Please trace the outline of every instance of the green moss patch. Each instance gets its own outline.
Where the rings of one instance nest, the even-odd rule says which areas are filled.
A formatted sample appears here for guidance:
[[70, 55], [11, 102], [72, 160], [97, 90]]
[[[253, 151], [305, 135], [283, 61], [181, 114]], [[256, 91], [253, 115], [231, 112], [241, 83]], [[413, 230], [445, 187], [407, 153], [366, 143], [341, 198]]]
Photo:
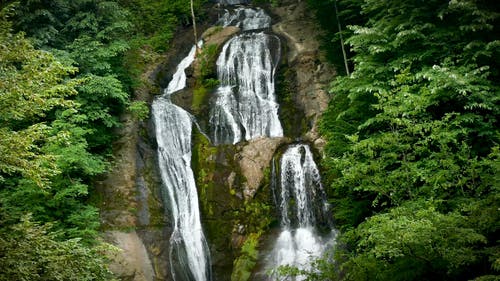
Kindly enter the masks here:
[[242, 246], [240, 255], [234, 262], [233, 271], [231, 275], [231, 281], [244, 281], [249, 280], [253, 269], [256, 265], [259, 251], [258, 252], [259, 237], [261, 236], [261, 232], [249, 234], [246, 240]]

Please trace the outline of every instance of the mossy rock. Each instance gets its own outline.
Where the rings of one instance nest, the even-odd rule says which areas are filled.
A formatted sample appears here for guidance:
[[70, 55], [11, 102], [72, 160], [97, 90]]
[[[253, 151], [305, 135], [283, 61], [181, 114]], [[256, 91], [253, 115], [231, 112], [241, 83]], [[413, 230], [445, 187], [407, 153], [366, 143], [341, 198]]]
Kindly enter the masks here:
[[250, 277], [255, 266], [257, 264], [257, 260], [259, 252], [258, 250], [259, 240], [261, 233], [250, 233], [241, 248], [241, 252], [238, 258], [234, 262], [233, 271], [231, 275], [231, 281], [247, 281]]
[[242, 175], [235, 155], [241, 150], [240, 146], [228, 145], [212, 146], [206, 137], [199, 132], [195, 132], [193, 139], [192, 165], [197, 185], [202, 219], [204, 228], [214, 261], [214, 271], [220, 275], [223, 269], [228, 277], [234, 266], [241, 268], [246, 268], [244, 276], [249, 276], [255, 263], [248, 262], [244, 257], [237, 263], [233, 262], [243, 253], [239, 250], [243, 244], [239, 242], [238, 237], [248, 240], [249, 233], [260, 233], [266, 230], [270, 224], [276, 221], [273, 211], [273, 205], [269, 181], [270, 169], [266, 169], [266, 178], [262, 183], [258, 191], [252, 199], [245, 201], [242, 192], [243, 185], [246, 180]]
[[276, 79], [276, 94], [278, 103], [280, 104], [279, 113], [280, 120], [282, 124], [285, 135], [295, 139], [304, 135], [309, 129], [308, 122], [303, 111], [299, 106], [296, 100], [295, 94], [297, 90], [296, 74], [294, 70], [284, 63], [280, 65], [280, 71], [277, 72]]

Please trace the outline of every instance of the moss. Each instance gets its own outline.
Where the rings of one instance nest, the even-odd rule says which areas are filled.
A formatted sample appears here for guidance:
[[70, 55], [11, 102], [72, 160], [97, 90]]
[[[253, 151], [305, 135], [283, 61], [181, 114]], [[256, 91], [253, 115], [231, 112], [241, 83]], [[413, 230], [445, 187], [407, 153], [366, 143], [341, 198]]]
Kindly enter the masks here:
[[300, 137], [303, 133], [307, 131], [307, 121], [302, 110], [298, 106], [295, 100], [294, 94], [295, 95], [297, 86], [296, 83], [296, 75], [292, 68], [285, 64], [280, 66], [281, 70], [277, 72], [276, 79], [276, 92], [278, 103], [280, 104], [279, 115], [284, 131], [284, 134], [293, 138]]
[[272, 209], [268, 202], [263, 202], [260, 200], [254, 200], [244, 203], [242, 207], [234, 211], [233, 213], [237, 223], [245, 226], [245, 229], [249, 232], [255, 232], [262, 231], [266, 230], [271, 223], [274, 219], [272, 216], [271, 209]]
[[210, 28], [209, 28], [204, 35], [205, 37], [209, 37], [214, 35], [218, 33], [224, 29], [222, 26], [215, 26]]
[[146, 45], [140, 38], [131, 41], [130, 44], [131, 48], [125, 53], [123, 60], [123, 69], [127, 72], [127, 76], [129, 80], [127, 83], [131, 88], [137, 89], [141, 87], [148, 87], [151, 83], [142, 77], [143, 73], [160, 59], [159, 53]]
[[220, 150], [225, 148], [212, 147], [203, 135], [197, 134], [194, 141], [193, 160], [193, 168], [198, 189], [201, 211], [205, 228], [210, 241], [215, 244], [217, 248], [228, 247], [233, 226], [233, 221], [230, 210], [234, 209], [238, 205], [237, 198], [228, 191], [227, 186], [227, 178], [231, 171], [229, 168], [217, 162], [217, 158], [221, 156]]
[[113, 228], [113, 230], [117, 230], [125, 233], [129, 233], [133, 232], [137, 230], [137, 227], [135, 226], [123, 226], [121, 227], [117, 227]]
[[[165, 211], [161, 204], [155, 196], [151, 192], [148, 197], [147, 201], [149, 214], [149, 226], [164, 226], [165, 224]], [[157, 191], [158, 193], [161, 191]]]
[[[217, 148], [211, 146], [208, 139], [204, 135], [197, 131], [193, 135], [193, 139], [192, 160], [193, 158], [192, 165], [193, 171], [197, 172], [196, 179], [198, 184], [204, 184], [210, 178], [206, 178], [210, 175], [207, 173], [215, 168], [215, 161], [210, 161], [214, 156], [217, 151]], [[202, 174], [198, 173], [202, 169], [206, 171]]]
[[[249, 249], [256, 249], [258, 242], [258, 237], [255, 233], [262, 233], [268, 226], [273, 219], [269, 202], [269, 194], [264, 192], [253, 200], [245, 202], [240, 195], [244, 178], [241, 174], [238, 164], [235, 160], [235, 156], [238, 151], [238, 146], [229, 145], [211, 146], [209, 142], [200, 132], [194, 134], [193, 143], [192, 165], [197, 185], [203, 224], [207, 238], [212, 248], [224, 256], [226, 267], [233, 266], [237, 268], [239, 278], [247, 278], [238, 280], [247, 280], [251, 271], [255, 265], [256, 253]], [[246, 233], [254, 233], [247, 236], [247, 242], [243, 246], [243, 250], [239, 251], [239, 243], [233, 241], [234, 235], [244, 237]], [[243, 233], [236, 234], [236, 230], [243, 226]], [[237, 261], [233, 259], [238, 256]]]
[[217, 57], [218, 53], [219, 45], [215, 44], [210, 44], [203, 47], [199, 59], [199, 76], [198, 74], [199, 79], [204, 80], [209, 78], [216, 79], [216, 64], [215, 64]]
[[271, 170], [269, 167], [264, 170], [264, 179], [260, 186], [256, 195], [233, 212], [235, 219], [235, 225], [243, 225], [245, 230], [248, 234], [246, 239], [242, 246], [240, 251], [233, 263], [233, 270], [231, 277], [231, 281], [244, 281], [249, 280], [257, 261], [258, 253], [259, 238], [261, 234], [268, 230], [270, 226], [277, 222], [274, 212], [274, 206], [271, 195]]
[[191, 109], [194, 113], [196, 117], [205, 117], [208, 110], [209, 98], [210, 97], [209, 93], [213, 91], [219, 84], [219, 82], [216, 78], [215, 60], [216, 60], [218, 52], [218, 45], [212, 44], [203, 47], [198, 59], [197, 71], [195, 85], [193, 91], [193, 96], [191, 104]]
[[208, 91], [203, 85], [201, 85], [193, 90], [193, 96], [191, 108], [195, 113], [199, 113], [202, 109], [204, 104], [206, 104], [206, 98]]
[[253, 269], [255, 266], [257, 261], [259, 250], [258, 252], [259, 237], [261, 236], [261, 232], [249, 234], [246, 240], [241, 248], [241, 253], [239, 257], [234, 261], [233, 267], [233, 271], [231, 275], [231, 281], [244, 281], [249, 280]]

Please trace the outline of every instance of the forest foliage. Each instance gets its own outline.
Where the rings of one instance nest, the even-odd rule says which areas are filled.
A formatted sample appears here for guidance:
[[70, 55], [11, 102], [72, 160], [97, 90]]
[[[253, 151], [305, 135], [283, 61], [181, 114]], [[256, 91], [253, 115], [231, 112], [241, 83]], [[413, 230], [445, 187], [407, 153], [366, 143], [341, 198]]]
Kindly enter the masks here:
[[[500, 277], [500, 247], [498, 243], [500, 216], [499, 106], [500, 90], [500, 10], [495, 1], [478, 0], [424, 1], [337, 0], [339, 15], [349, 53], [350, 76], [337, 76], [331, 87], [332, 100], [322, 120], [321, 130], [328, 140], [324, 162], [335, 222], [342, 234], [339, 246], [335, 254], [335, 263], [317, 262], [318, 271], [310, 273], [309, 280], [496, 280]], [[317, 11], [317, 19], [328, 31], [330, 38], [323, 46], [341, 58], [337, 24], [331, 15], [334, 2], [309, 0], [310, 6]], [[338, 69], [343, 69], [343, 63], [337, 59]]]
[[[98, 209], [89, 203], [89, 196], [94, 190], [92, 182], [107, 171], [112, 162], [112, 143], [117, 138], [115, 129], [121, 126], [120, 117], [127, 109], [138, 119], [147, 118], [148, 112], [144, 102], [135, 102], [133, 92], [139, 85], [139, 76], [160, 52], [167, 50], [177, 25], [189, 24], [190, 14], [189, 5], [180, 0], [126, 0], [120, 1], [86, 0], [21, 0], [2, 2], [0, 14], [0, 269], [0, 280], [111, 280], [112, 276], [107, 268], [106, 254], [114, 249], [101, 241], [98, 235], [100, 225]], [[202, 1], [194, 1], [198, 12]]]

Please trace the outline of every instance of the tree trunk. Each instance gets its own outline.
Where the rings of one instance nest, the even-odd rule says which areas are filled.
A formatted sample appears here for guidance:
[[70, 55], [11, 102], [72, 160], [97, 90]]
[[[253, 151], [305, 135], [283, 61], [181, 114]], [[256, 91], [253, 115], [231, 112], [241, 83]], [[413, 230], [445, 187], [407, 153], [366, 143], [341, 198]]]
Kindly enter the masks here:
[[348, 65], [346, 51], [345, 53], [344, 43], [341, 26], [338, 15], [337, 2], [338, 1], [334, 0], [334, 4], [336, 19], [338, 24], [339, 36], [340, 34], [341, 47], [343, 55], [344, 63], [346, 71], [347, 76], [350, 76], [350, 73]]
[[197, 55], [199, 51], [197, 30], [196, 21], [194, 11], [194, 5], [193, 0], [190, 0], [190, 4], [191, 12], [193, 27], [194, 41], [196, 48], [196, 53]]

